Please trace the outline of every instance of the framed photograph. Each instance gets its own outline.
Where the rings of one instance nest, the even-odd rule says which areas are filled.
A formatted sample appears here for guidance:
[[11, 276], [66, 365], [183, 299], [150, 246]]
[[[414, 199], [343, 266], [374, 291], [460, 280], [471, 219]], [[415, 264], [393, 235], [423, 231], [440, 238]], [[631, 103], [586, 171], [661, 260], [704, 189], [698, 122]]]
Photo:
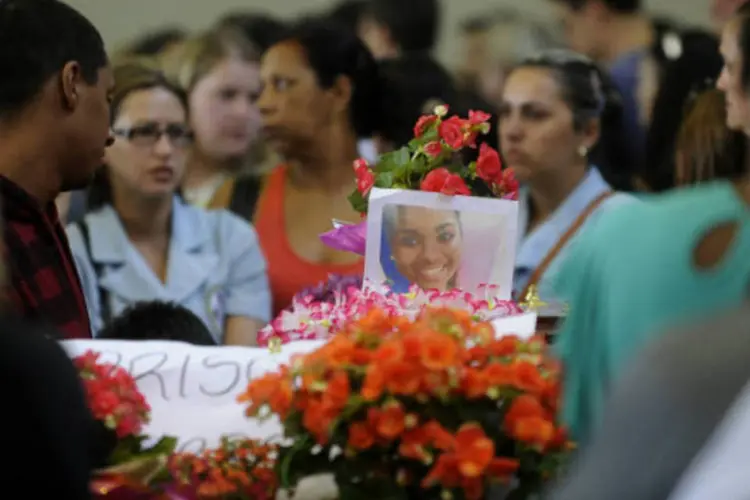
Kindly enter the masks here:
[[470, 292], [477, 292], [483, 283], [497, 286], [496, 295], [506, 300], [511, 298], [517, 236], [518, 207], [516, 201], [487, 198], [445, 195], [422, 191], [372, 188], [369, 199], [365, 261], [365, 279], [377, 283], [386, 283], [394, 292], [405, 293], [412, 284], [426, 290], [435, 289], [442, 291], [458, 288]]

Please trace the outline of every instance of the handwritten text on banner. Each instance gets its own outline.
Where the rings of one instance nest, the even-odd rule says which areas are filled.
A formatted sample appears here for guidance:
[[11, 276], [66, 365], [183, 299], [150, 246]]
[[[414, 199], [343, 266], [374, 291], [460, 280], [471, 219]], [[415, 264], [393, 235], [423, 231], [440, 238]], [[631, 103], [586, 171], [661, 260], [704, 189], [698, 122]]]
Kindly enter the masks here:
[[249, 380], [275, 370], [282, 364], [288, 363], [292, 355], [309, 352], [321, 345], [321, 341], [297, 342], [283, 346], [281, 354], [272, 354], [268, 349], [235, 347], [199, 347], [177, 342], [155, 341], [141, 342], [93, 340], [73, 340], [62, 343], [72, 358], [89, 350], [101, 353], [101, 361], [121, 366], [131, 373], [152, 408], [152, 420], [145, 432], [155, 438], [165, 435], [178, 436], [181, 450], [198, 451], [218, 444], [222, 436], [245, 436], [264, 439], [280, 437], [281, 429], [278, 420], [259, 421], [245, 417], [242, 406], [236, 401], [238, 395], [244, 391]]

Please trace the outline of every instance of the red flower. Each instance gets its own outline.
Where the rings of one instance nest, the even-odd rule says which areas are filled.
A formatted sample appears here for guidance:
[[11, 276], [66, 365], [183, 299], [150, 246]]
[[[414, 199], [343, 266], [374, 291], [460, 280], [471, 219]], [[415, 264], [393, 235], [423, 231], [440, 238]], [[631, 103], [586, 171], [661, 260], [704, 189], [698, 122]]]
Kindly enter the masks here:
[[139, 391], [135, 381], [131, 375], [121, 367], [98, 362], [99, 354], [89, 351], [83, 355], [76, 358], [74, 362], [79, 371], [86, 392], [88, 405], [94, 417], [116, 433], [119, 438], [138, 435], [149, 418], [150, 408], [144, 397]]
[[359, 158], [353, 162], [353, 168], [355, 172], [356, 173], [357, 173], [364, 170], [369, 170], [369, 166], [366, 160], [362, 158]]
[[440, 142], [436, 141], [432, 141], [424, 146], [424, 150], [427, 155], [433, 158], [439, 156], [442, 151], [442, 146]]
[[422, 182], [420, 188], [422, 191], [437, 192], [448, 195], [471, 195], [470, 191], [468, 187], [460, 176], [452, 173], [443, 167], [429, 172]]
[[499, 155], [496, 150], [484, 143], [480, 147], [479, 157], [476, 164], [477, 175], [483, 180], [489, 184], [499, 184], [503, 182], [502, 173], [502, 167]]
[[437, 120], [439, 118], [435, 115], [426, 115], [420, 117], [417, 122], [414, 128], [414, 137], [417, 138], [421, 137]]
[[491, 117], [491, 115], [485, 112], [481, 111], [470, 110], [469, 113], [468, 122], [472, 125], [480, 125], [489, 121]]
[[452, 116], [446, 120], [442, 121], [438, 127], [439, 137], [451, 148], [457, 150], [461, 148], [464, 144], [464, 121], [460, 118], [456, 116]]
[[506, 198], [513, 200], [517, 200], [518, 198], [519, 183], [515, 177], [514, 170], [511, 168], [506, 168], [503, 172], [501, 186]]
[[375, 181], [375, 177], [369, 166], [365, 160], [360, 158], [356, 160], [353, 165], [355, 172], [357, 183], [357, 190], [364, 196], [366, 196], [374, 185]]

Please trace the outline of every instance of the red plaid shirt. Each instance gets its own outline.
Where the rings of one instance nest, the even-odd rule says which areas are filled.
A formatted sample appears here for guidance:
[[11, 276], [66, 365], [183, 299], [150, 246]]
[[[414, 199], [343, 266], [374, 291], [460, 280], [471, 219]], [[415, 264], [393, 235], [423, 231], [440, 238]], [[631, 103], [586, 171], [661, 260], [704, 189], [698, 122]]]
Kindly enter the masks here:
[[0, 196], [2, 204], [6, 262], [9, 286], [7, 298], [12, 308], [23, 317], [40, 320], [55, 326], [66, 339], [91, 338], [90, 325], [84, 296], [65, 232], [59, 220], [55, 204], [51, 202], [43, 211], [39, 206], [38, 202], [15, 184], [0, 175]]

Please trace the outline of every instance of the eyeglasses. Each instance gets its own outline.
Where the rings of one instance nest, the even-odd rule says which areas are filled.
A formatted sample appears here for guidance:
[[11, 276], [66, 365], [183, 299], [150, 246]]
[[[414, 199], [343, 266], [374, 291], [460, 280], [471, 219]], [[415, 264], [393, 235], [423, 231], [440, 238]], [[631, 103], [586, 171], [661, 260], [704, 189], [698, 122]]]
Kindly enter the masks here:
[[172, 124], [165, 127], [161, 127], [157, 124], [151, 123], [123, 129], [112, 129], [115, 136], [122, 137], [130, 141], [134, 145], [142, 147], [149, 147], [154, 146], [165, 134], [173, 146], [179, 148], [185, 148], [192, 144], [194, 135], [186, 126]]

